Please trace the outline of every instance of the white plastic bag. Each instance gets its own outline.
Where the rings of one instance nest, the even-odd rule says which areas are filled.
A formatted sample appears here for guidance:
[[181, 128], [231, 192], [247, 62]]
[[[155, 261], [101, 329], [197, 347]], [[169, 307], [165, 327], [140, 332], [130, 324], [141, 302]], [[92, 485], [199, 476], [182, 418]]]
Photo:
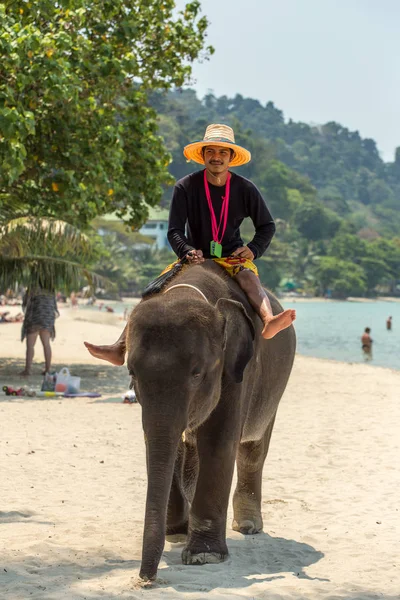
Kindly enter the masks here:
[[55, 391], [57, 392], [78, 393], [80, 390], [80, 383], [81, 379], [80, 377], [72, 376], [68, 368], [64, 366], [57, 374], [56, 380]]

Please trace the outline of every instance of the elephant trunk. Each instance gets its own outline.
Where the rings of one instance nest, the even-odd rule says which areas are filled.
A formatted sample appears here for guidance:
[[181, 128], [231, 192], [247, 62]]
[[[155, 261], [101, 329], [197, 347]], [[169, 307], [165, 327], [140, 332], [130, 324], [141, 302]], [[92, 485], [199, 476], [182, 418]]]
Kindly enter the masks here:
[[157, 427], [152, 426], [149, 431], [145, 426], [147, 461], [147, 467], [148, 481], [141, 567], [139, 576], [145, 580], [154, 580], [164, 547], [166, 530], [166, 519], [169, 496], [171, 488], [175, 462], [179, 440], [184, 429], [184, 422], [181, 426], [176, 422], [182, 419], [166, 419], [161, 427], [159, 420]]

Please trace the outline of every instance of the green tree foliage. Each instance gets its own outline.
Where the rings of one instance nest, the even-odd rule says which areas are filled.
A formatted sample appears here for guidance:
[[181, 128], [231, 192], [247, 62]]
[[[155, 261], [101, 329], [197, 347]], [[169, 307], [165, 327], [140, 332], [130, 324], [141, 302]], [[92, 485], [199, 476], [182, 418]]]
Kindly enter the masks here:
[[333, 239], [329, 247], [329, 252], [331, 255], [343, 260], [350, 260], [354, 262], [359, 262], [366, 253], [367, 245], [365, 241], [361, 239], [356, 235], [349, 233], [339, 232]]
[[389, 267], [392, 276], [397, 276], [400, 272], [400, 238], [387, 239], [379, 238], [369, 242], [368, 251], [369, 256], [385, 261]]
[[[205, 18], [199, 18], [200, 4], [197, 0], [188, 3], [182, 12], [176, 14], [174, 0], [34, 0], [6, 0], [0, 3], [0, 201], [16, 201], [26, 206], [26, 214], [59, 218], [84, 227], [96, 216], [115, 211], [133, 226], [142, 223], [147, 213], [143, 199], [152, 206], [160, 200], [163, 184], [171, 181], [167, 169], [170, 158], [157, 131], [156, 113], [148, 104], [148, 92], [182, 85], [190, 75], [192, 62], [204, 48], [207, 23]], [[208, 47], [203, 55], [208, 56], [213, 50]]]
[[[240, 127], [253, 142], [257, 149], [260, 142], [269, 148], [273, 158], [285, 164], [285, 169], [297, 171], [318, 190], [318, 198], [327, 206], [343, 218], [357, 212], [357, 223], [362, 227], [377, 227], [381, 233], [393, 235], [400, 230], [400, 148], [396, 155], [394, 163], [385, 163], [380, 157], [374, 140], [362, 138], [357, 131], [351, 131], [334, 121], [318, 127], [292, 121], [285, 122], [282, 112], [270, 102], [263, 106], [260, 102], [238, 95], [232, 98], [224, 96], [218, 98], [211, 94], [200, 100], [192, 90], [170, 92], [166, 97], [153, 96], [151, 101], [158, 111], [173, 120], [176, 114], [181, 132], [178, 148], [195, 139], [201, 139], [206, 124], [211, 122], [240, 123]], [[180, 176], [191, 170], [188, 164], [182, 170], [183, 159], [174, 155], [174, 164], [171, 169], [174, 176]], [[280, 187], [281, 198], [273, 198], [282, 209], [282, 218], [287, 208], [287, 198]], [[244, 169], [242, 173], [249, 177], [249, 171]], [[260, 155], [254, 150], [257, 163]], [[253, 167], [253, 176], [258, 167]], [[238, 135], [239, 142], [244, 140]]]
[[367, 287], [367, 292], [371, 294], [374, 290], [377, 285], [387, 279], [390, 273], [390, 270], [385, 260], [378, 259], [377, 257], [366, 256], [360, 259], [360, 265], [363, 269], [365, 274]]
[[282, 278], [282, 269], [276, 261], [270, 256], [267, 255], [260, 258], [257, 262], [257, 266], [260, 280], [263, 286], [271, 290], [275, 290], [279, 285]]
[[335, 214], [324, 207], [322, 203], [306, 201], [299, 205], [294, 214], [294, 221], [298, 230], [302, 236], [309, 240], [315, 241], [328, 238], [334, 234], [340, 225], [340, 221]]
[[303, 290], [309, 290], [313, 288], [314, 280], [314, 272], [313, 268], [317, 263], [320, 257], [321, 250], [316, 243], [299, 236], [297, 239], [290, 244], [291, 252], [291, 262], [286, 272]]
[[51, 219], [40, 219], [32, 217], [22, 217], [11, 220], [0, 222], [0, 290], [12, 288], [21, 283], [29, 287], [35, 287], [40, 285], [48, 289], [70, 289], [78, 287], [84, 280], [91, 285], [100, 284], [110, 287], [111, 282], [93, 271], [89, 266], [96, 257], [95, 249], [88, 238], [77, 229], [64, 221]]
[[125, 232], [117, 229], [112, 222], [102, 224], [103, 234], [101, 248], [101, 255], [95, 265], [96, 272], [112, 280], [117, 286], [120, 294], [128, 294], [139, 295], [146, 285], [160, 274], [166, 266], [176, 260], [175, 254], [169, 250], [158, 250], [145, 242], [150, 240], [138, 234], [131, 235], [127, 238]]
[[377, 285], [399, 277], [400, 269], [400, 250], [395, 240], [387, 240], [380, 238], [369, 240], [360, 239], [358, 236], [347, 232], [343, 228], [332, 240], [328, 247], [328, 255], [344, 261], [350, 261], [363, 269], [367, 293], [372, 294]]
[[[294, 281], [304, 289], [322, 292], [328, 287], [338, 296], [372, 294], [378, 285], [389, 283], [393, 289], [400, 276], [400, 265], [397, 260], [398, 248], [390, 238], [400, 234], [400, 152], [398, 148], [394, 164], [385, 164], [380, 157], [375, 142], [332, 122], [316, 127], [284, 120], [282, 112], [271, 102], [264, 106], [260, 102], [238, 95], [232, 98], [225, 96], [219, 98], [210, 93], [200, 101], [193, 90], [185, 89], [162, 94], [152, 94], [150, 100], [159, 115], [159, 130], [173, 159], [169, 170], [176, 180], [200, 167], [186, 162], [181, 149], [188, 143], [202, 138], [206, 125], [212, 122], [224, 122], [234, 127], [236, 141], [251, 151], [254, 160], [236, 171], [253, 181], [261, 191], [277, 223], [277, 233], [266, 255], [258, 262], [261, 279], [269, 288], [279, 287], [279, 279]], [[243, 238], [247, 243], [253, 235], [252, 224], [245, 222], [242, 227]], [[170, 190], [163, 197], [164, 206], [169, 206]]]
[[335, 297], [343, 298], [350, 295], [359, 296], [363, 295], [367, 289], [366, 279], [364, 271], [360, 266], [349, 261], [341, 260], [331, 256], [325, 256], [320, 258], [316, 273], [320, 287], [320, 291], [323, 295], [329, 288]]

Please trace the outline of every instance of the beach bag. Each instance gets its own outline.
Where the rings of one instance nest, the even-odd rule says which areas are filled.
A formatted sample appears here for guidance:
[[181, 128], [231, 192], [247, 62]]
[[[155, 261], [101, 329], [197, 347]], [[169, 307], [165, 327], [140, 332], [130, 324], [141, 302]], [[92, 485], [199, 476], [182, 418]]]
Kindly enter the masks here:
[[64, 367], [56, 374], [55, 392], [66, 392], [71, 394], [78, 393], [80, 390], [81, 377], [72, 376], [68, 368]]
[[44, 376], [41, 388], [41, 391], [47, 391], [54, 392], [55, 390], [57, 373], [56, 372], [50, 373], [46, 372]]

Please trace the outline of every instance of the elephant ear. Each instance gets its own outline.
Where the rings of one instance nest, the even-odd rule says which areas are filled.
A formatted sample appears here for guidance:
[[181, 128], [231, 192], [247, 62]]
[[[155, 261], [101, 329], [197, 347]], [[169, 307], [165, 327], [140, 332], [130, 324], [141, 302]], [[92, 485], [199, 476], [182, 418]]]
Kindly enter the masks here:
[[242, 303], [232, 300], [223, 298], [218, 300], [216, 307], [223, 316], [225, 321], [224, 362], [224, 371], [237, 383], [242, 383], [244, 370], [253, 355], [253, 343], [255, 336], [255, 331], [254, 326]]

